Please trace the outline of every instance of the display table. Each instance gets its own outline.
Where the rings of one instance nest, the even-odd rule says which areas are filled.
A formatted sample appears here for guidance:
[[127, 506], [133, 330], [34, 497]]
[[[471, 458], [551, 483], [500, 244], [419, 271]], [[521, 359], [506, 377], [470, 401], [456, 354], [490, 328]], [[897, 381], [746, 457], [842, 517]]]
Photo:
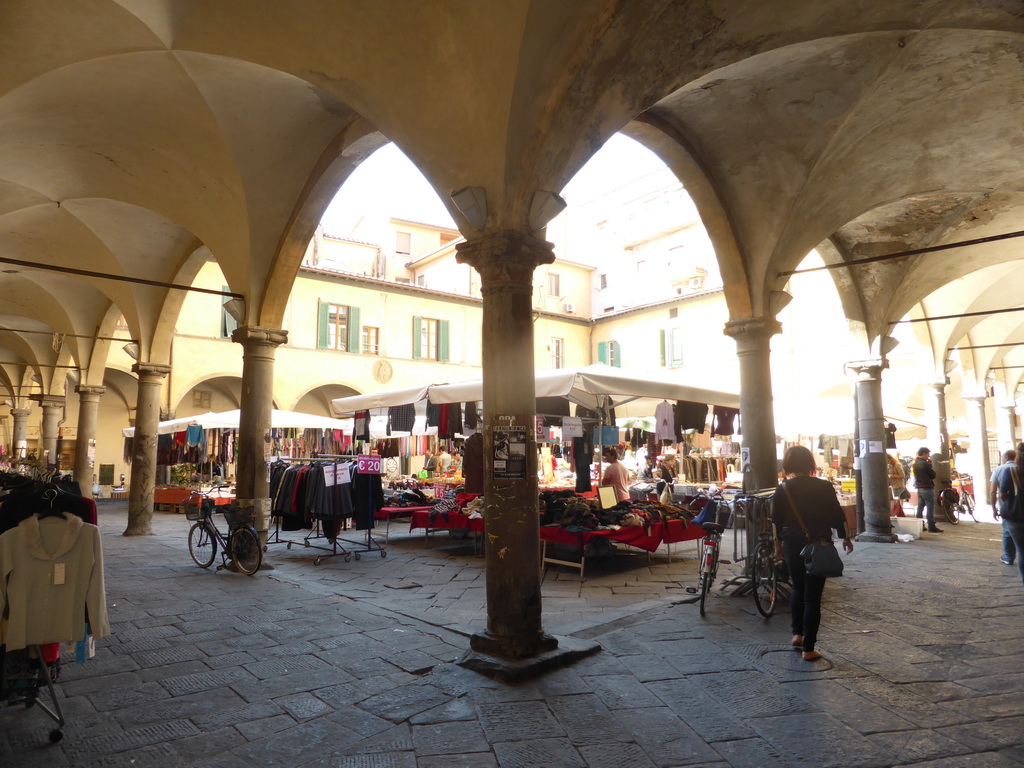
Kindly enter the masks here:
[[435, 514], [432, 521], [430, 511], [415, 511], [412, 516], [410, 524], [410, 532], [419, 528], [425, 529], [425, 541], [431, 532], [442, 530], [468, 530], [481, 534], [484, 530], [484, 518], [472, 518], [466, 514], [455, 512]]
[[432, 508], [429, 506], [410, 506], [408, 507], [384, 507], [375, 511], [374, 515], [375, 519], [386, 521], [385, 541], [389, 539], [389, 533], [390, 521], [394, 519], [410, 518], [414, 513], [428, 511]]
[[[620, 528], [616, 530], [600, 530], [580, 532], [569, 531], [557, 526], [541, 526], [540, 537], [544, 545], [542, 551], [542, 563], [558, 564], [578, 569], [582, 578], [585, 572], [585, 547], [598, 538], [641, 549], [648, 552], [655, 552], [663, 543], [667, 545], [671, 559], [670, 544], [686, 541], [703, 539], [705, 532], [702, 527], [690, 524], [682, 520], [673, 520], [666, 523], [656, 523], [649, 526], [632, 526]], [[576, 562], [546, 557], [547, 542], [580, 547], [580, 561]]]
[[[192, 494], [194, 489], [176, 486], [159, 486], [154, 489], [154, 508], [158, 508], [173, 512], [183, 513], [185, 503]], [[235, 495], [218, 495], [210, 497], [217, 506], [228, 505], [235, 500]]]

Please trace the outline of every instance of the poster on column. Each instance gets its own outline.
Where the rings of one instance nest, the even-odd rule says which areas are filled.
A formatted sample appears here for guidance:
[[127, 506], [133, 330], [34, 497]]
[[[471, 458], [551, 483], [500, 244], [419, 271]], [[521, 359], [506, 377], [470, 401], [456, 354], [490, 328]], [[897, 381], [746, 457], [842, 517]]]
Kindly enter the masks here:
[[493, 429], [493, 479], [512, 480], [527, 479], [527, 463], [526, 458], [528, 424], [525, 416], [497, 415]]
[[539, 443], [546, 443], [550, 442], [550, 430], [544, 425], [544, 416], [539, 414], [535, 415], [536, 423], [536, 441]]

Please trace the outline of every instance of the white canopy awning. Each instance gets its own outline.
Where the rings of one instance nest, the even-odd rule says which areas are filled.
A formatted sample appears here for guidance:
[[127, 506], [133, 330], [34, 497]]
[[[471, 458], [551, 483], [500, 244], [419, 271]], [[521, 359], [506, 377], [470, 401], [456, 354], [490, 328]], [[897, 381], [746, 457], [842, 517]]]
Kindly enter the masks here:
[[[184, 431], [190, 426], [200, 426], [204, 429], [238, 429], [240, 421], [240, 410], [235, 410], [219, 413], [209, 413], [160, 422], [158, 426], [158, 434], [169, 434]], [[309, 414], [274, 409], [271, 413], [271, 428], [276, 429], [294, 428], [299, 429], [337, 429], [352, 431], [353, 423], [351, 419], [343, 420]], [[123, 430], [124, 437], [133, 437], [135, 430], [132, 426]]]
[[[739, 407], [739, 394], [713, 390], [687, 383], [682, 376], [667, 376], [663, 373], [634, 372], [601, 364], [579, 368], [538, 371], [535, 378], [536, 397], [566, 397], [572, 402], [594, 410], [602, 408], [609, 397], [617, 416], [652, 417], [657, 403], [663, 400], [680, 400], [735, 408]], [[435, 404], [483, 401], [483, 379], [477, 379], [339, 398], [332, 401], [332, 409], [337, 414], [415, 403], [426, 399]]]

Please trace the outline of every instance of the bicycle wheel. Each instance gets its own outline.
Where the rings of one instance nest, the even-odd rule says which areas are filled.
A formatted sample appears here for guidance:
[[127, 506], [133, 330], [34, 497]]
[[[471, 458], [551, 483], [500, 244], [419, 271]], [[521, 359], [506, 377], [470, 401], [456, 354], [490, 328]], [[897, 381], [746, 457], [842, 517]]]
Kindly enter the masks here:
[[768, 619], [773, 613], [778, 599], [778, 580], [773, 548], [768, 544], [761, 544], [755, 551], [752, 567], [753, 590], [756, 608], [761, 615]]
[[217, 541], [203, 520], [193, 524], [189, 532], [188, 541], [190, 554], [195, 563], [200, 567], [207, 568], [213, 563], [217, 550]]
[[262, 560], [262, 547], [255, 530], [247, 526], [236, 528], [232, 533], [229, 544], [232, 560], [238, 571], [246, 575], [253, 575], [260, 567]]
[[951, 525], [955, 525], [959, 523], [959, 518], [957, 514], [956, 506], [947, 502], [941, 505], [947, 520]]
[[710, 590], [711, 586], [713, 580], [708, 573], [702, 573], [700, 576], [700, 582], [699, 586], [700, 592], [699, 606], [700, 614], [703, 618], [705, 615], [705, 609], [707, 596]]

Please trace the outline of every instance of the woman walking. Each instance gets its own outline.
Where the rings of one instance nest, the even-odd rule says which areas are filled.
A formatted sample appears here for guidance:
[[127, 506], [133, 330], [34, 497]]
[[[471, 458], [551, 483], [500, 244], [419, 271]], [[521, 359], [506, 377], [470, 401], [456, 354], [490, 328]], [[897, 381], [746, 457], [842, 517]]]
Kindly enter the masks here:
[[821, 616], [821, 600], [826, 578], [806, 573], [805, 562], [801, 552], [808, 542], [808, 536], [813, 539], [831, 538], [831, 528], [843, 537], [843, 549], [848, 553], [852, 552], [853, 544], [844, 515], [831, 482], [814, 477], [816, 467], [813, 455], [807, 448], [798, 445], [788, 448], [782, 461], [782, 469], [787, 478], [778, 488], [774, 497], [773, 516], [792, 584], [791, 605], [792, 645], [803, 650], [803, 660], [813, 661], [822, 657], [815, 647]]

